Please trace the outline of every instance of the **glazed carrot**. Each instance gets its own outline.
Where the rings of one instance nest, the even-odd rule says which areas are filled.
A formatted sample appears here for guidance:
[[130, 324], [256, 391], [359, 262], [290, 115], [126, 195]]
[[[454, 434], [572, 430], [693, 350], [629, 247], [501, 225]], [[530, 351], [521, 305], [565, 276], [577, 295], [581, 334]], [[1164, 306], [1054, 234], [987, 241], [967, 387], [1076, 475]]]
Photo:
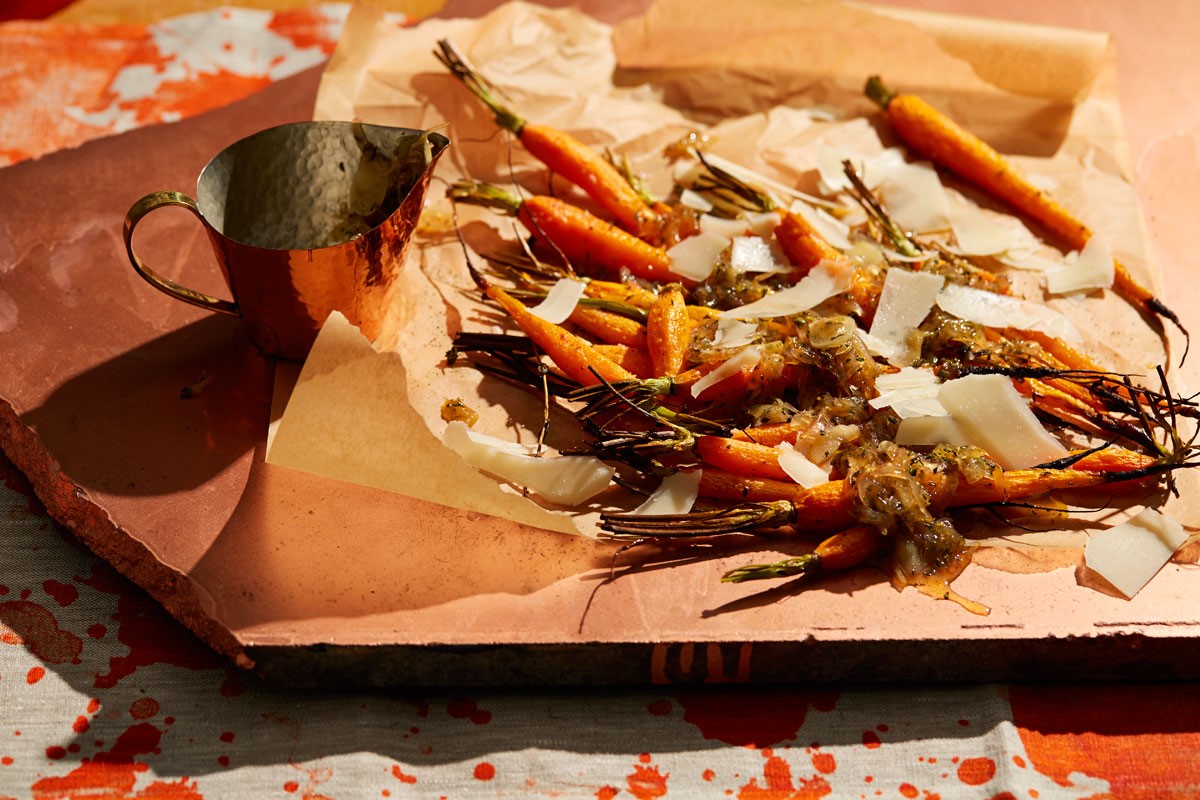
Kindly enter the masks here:
[[812, 553], [767, 564], [755, 564], [729, 571], [722, 578], [722, 582], [740, 582], [757, 579], [787, 577], [821, 571], [840, 571], [859, 566], [876, 554], [884, 537], [876, 527], [868, 525], [858, 525], [836, 533], [818, 544]]
[[727, 472], [747, 477], [768, 478], [783, 481], [793, 481], [779, 465], [779, 451], [773, 447], [742, 440], [717, 436], [701, 435], [696, 438], [693, 447], [694, 454], [705, 464]]
[[647, 346], [647, 326], [626, 317], [600, 309], [580, 305], [569, 315], [568, 320], [596, 340], [608, 344], [622, 344], [645, 350]]
[[586, 342], [568, 331], [533, 314], [525, 305], [501, 288], [494, 285], [487, 285], [484, 290], [488, 297], [495, 301], [508, 313], [527, 336], [540, 347], [559, 369], [569, 378], [584, 386], [596, 385], [599, 381], [592, 369], [603, 379], [610, 382], [632, 380], [635, 376], [596, 351]]
[[672, 395], [681, 398], [687, 406], [690, 402], [711, 403], [744, 402], [759, 396], [777, 396], [788, 386], [795, 384], [802, 372], [802, 368], [794, 364], [773, 365], [761, 362], [752, 366], [746, 367], [716, 383], [706, 387], [694, 399], [691, 393], [692, 386], [705, 375], [720, 367], [720, 363], [701, 364], [678, 375], [671, 381]]
[[[866, 83], [865, 94], [884, 109], [893, 130], [907, 146], [1038, 222], [1070, 249], [1081, 250], [1094, 235], [1088, 227], [1046, 193], [1032, 184], [999, 153], [973, 134], [965, 130], [919, 96], [891, 92], [877, 76], [871, 76]], [[1162, 315], [1183, 330], [1177, 316], [1135, 279], [1118, 260], [1115, 264], [1114, 292], [1145, 316]]]
[[770, 447], [774, 447], [784, 442], [795, 444], [799, 436], [809, 430], [813, 423], [811, 418], [804, 416], [786, 422], [765, 424], [733, 431], [731, 437], [738, 440], [752, 442]]
[[843, 254], [827, 242], [824, 237], [799, 214], [780, 209], [781, 221], [775, 229], [775, 235], [781, 248], [794, 268], [791, 274], [792, 280], [798, 280], [806, 276], [820, 261], [843, 259]]
[[585, 286], [585, 295], [593, 299], [614, 301], [627, 303], [641, 309], [649, 309], [657, 298], [657, 294], [652, 291], [630, 283], [590, 279]]
[[612, 215], [623, 229], [636, 235], [655, 229], [659, 215], [643, 198], [625, 176], [600, 154], [566, 132], [547, 126], [529, 122], [498, 101], [491, 87], [466, 61], [448, 40], [440, 40], [435, 55], [493, 114], [497, 124], [513, 133], [527, 150], [553, 173], [558, 174], [583, 190]]
[[517, 217], [530, 232], [565, 257], [573, 268], [585, 273], [598, 272], [615, 276], [625, 269], [639, 278], [666, 282], [680, 279], [670, 271], [671, 261], [666, 252], [562, 199], [541, 195], [522, 199], [497, 187], [477, 182], [461, 182], [451, 187], [447, 194], [456, 201], [488, 207]]
[[656, 377], [672, 377], [682, 371], [689, 347], [693, 325], [686, 308], [682, 291], [678, 285], [673, 284], [663, 290], [649, 311], [646, 328], [647, 338], [647, 349], [653, 363]]
[[622, 344], [592, 344], [593, 349], [639, 378], [654, 378], [652, 364], [648, 355], [643, 349]]

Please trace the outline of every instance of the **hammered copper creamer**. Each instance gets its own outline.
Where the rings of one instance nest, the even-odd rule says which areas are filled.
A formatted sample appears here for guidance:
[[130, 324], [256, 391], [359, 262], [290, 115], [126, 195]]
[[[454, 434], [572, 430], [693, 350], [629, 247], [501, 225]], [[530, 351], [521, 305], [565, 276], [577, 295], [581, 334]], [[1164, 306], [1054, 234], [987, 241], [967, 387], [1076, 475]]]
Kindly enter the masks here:
[[[438, 133], [345, 122], [304, 122], [273, 127], [236, 142], [214, 157], [200, 173], [195, 200], [175, 190], [147, 194], [131, 207], [124, 221], [124, 236], [129, 259], [137, 272], [159, 290], [193, 305], [244, 318], [251, 340], [264, 353], [299, 360], [305, 357], [328, 314], [336, 309], [373, 340], [389, 310], [396, 275], [403, 266], [407, 245], [418, 220], [433, 169], [449, 141]], [[134, 227], [148, 212], [165, 205], [181, 205], [192, 211], [204, 224], [231, 292], [232, 302], [194, 291], [156, 273], [135, 254], [132, 241]]]

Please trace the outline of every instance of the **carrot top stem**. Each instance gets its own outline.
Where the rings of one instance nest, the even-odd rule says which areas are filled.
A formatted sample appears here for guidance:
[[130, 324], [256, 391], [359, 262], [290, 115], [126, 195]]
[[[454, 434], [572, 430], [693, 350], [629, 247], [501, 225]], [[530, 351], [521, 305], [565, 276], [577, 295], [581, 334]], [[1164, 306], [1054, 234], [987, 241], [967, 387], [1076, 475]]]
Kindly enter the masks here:
[[434, 53], [440, 62], [473, 94], [491, 111], [498, 125], [519, 136], [527, 121], [498, 100], [495, 95], [495, 87], [484, 79], [478, 72], [454, 46], [448, 39], [438, 40], [438, 49]]
[[734, 583], [764, 579], [789, 577], [799, 575], [807, 574], [817, 571], [821, 565], [820, 557], [815, 552], [770, 563], [747, 565], [730, 571], [721, 578], [721, 582]]
[[889, 89], [883, 82], [880, 76], [873, 75], [868, 77], [864, 90], [865, 95], [874, 102], [878, 104], [881, 108], [886, 109], [895, 95], [895, 92]]
[[447, 196], [455, 201], [490, 208], [512, 216], [516, 215], [519, 211], [523, 202], [520, 197], [497, 186], [483, 182], [465, 180], [454, 183], [447, 191]]

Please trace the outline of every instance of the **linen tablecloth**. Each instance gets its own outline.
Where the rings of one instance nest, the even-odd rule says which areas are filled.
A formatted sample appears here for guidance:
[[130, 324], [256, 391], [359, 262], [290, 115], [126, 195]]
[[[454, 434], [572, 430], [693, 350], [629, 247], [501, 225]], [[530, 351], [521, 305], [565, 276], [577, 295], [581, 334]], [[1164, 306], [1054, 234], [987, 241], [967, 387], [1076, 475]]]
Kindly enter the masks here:
[[[541, 796], [574, 798], [735, 796], [741, 798], [1059, 798], [1200, 796], [1200, 688], [1192, 684], [1073, 685], [1071, 675], [1047, 676], [1048, 685], [725, 688], [710, 690], [291, 692], [261, 683], [211, 652], [142, 593], [51, 521], [16, 468], [0, 460], [0, 798], [433, 797]], [[247, 95], [280, 78], [322, 63], [332, 49], [348, 7], [329, 4], [304, 11], [218, 9], [141, 24], [10, 22], [0, 27], [0, 164], [10, 164], [140, 126], [177, 120]], [[9, 261], [0, 219], [0, 326], [6, 323], [3, 265]]]

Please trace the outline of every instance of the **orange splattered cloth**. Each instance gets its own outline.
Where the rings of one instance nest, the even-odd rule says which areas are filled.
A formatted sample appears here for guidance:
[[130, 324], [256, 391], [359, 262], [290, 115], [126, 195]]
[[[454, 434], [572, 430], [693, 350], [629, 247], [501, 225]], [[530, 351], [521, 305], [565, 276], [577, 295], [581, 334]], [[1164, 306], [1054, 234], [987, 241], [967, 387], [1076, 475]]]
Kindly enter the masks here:
[[[733, 797], [748, 800], [884, 797], [918, 799], [1182, 798], [1200, 796], [1200, 689], [1196, 685], [903, 687], [808, 690], [797, 687], [688, 691], [666, 688], [598, 692], [476, 691], [294, 693], [259, 685], [210, 651], [139, 590], [55, 527], [14, 465], [0, 460], [0, 799], [300, 797], [309, 798], [494, 797], [633, 798]], [[67, 27], [38, 21], [0, 24], [0, 162], [12, 163], [136, 127], [198, 114], [322, 61], [332, 48], [346, 7], [326, 6], [311, 11], [280, 13], [232, 10], [187, 16], [148, 26]], [[0, 237], [0, 308], [4, 302], [4, 239]]]
[[324, 62], [335, 44], [348, 8], [343, 5], [325, 5], [306, 9], [275, 12], [230, 8], [187, 15], [148, 25], [62, 25], [44, 21], [15, 21], [0, 25], [0, 142], [0, 166], [74, 146], [91, 139], [155, 123], [174, 121], [241, 99], [273, 82]]

